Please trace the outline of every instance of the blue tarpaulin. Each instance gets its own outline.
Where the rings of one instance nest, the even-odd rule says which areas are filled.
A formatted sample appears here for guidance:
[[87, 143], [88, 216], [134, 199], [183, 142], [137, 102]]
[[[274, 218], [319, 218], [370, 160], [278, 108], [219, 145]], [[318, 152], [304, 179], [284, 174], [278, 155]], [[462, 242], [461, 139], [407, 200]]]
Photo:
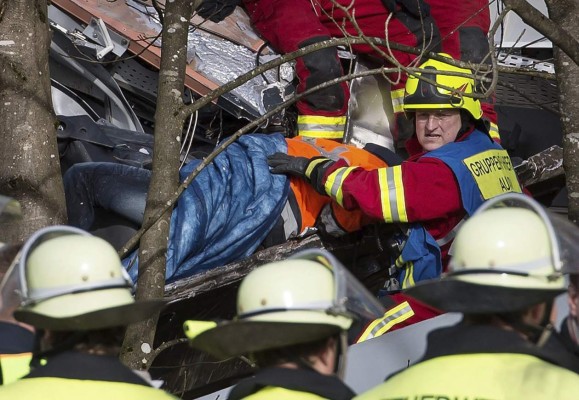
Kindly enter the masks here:
[[[270, 173], [266, 157], [276, 152], [287, 152], [287, 145], [283, 136], [279, 134], [246, 134], [229, 146], [204, 168], [182, 194], [172, 214], [166, 273], [167, 283], [244, 258], [252, 254], [273, 227], [280, 215], [288, 196], [289, 182], [285, 175], [274, 175]], [[192, 172], [201, 161], [195, 160], [187, 164], [181, 171], [182, 180]], [[130, 270], [131, 277], [136, 281], [137, 269], [134, 265]], [[131, 262], [125, 259], [125, 264]]]

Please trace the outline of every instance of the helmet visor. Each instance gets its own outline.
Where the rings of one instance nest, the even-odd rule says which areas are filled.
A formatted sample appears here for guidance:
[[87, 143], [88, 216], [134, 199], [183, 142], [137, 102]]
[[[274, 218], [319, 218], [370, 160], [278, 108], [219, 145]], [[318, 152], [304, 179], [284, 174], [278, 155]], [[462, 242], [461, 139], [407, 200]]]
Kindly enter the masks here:
[[17, 217], [21, 216], [21, 206], [18, 201], [6, 196], [0, 195], [0, 214], [4, 217], [8, 216], [9, 217]]
[[548, 215], [554, 228], [555, 237], [559, 245], [559, 255], [561, 263], [561, 272], [565, 274], [579, 274], [579, 228], [561, 215], [556, 214], [549, 212]]
[[[552, 251], [552, 264], [554, 267], [554, 273], [579, 273], [579, 228], [562, 216], [549, 211], [528, 196], [522, 194], [508, 193], [491, 199], [487, 201], [476, 211], [475, 215], [490, 209], [502, 207], [515, 207], [527, 209], [536, 213], [544, 222], [550, 239]], [[521, 235], [524, 235], [524, 227], [521, 227]]]
[[383, 316], [385, 311], [383, 305], [347, 270], [348, 269], [329, 252], [321, 249], [312, 249], [297, 253], [289, 258], [294, 259], [302, 259], [315, 261], [327, 267], [334, 274], [335, 292], [335, 298], [332, 305], [325, 311], [329, 314], [346, 316], [351, 318], [372, 320]]
[[[17, 265], [20, 257], [20, 251], [14, 257], [10, 265], [6, 271], [0, 282], [0, 319], [3, 317], [11, 317], [11, 313], [20, 305], [21, 299], [21, 288]], [[0, 249], [1, 257], [4, 259], [8, 259], [9, 255], [13, 253], [15, 247], [10, 245], [6, 245]]]

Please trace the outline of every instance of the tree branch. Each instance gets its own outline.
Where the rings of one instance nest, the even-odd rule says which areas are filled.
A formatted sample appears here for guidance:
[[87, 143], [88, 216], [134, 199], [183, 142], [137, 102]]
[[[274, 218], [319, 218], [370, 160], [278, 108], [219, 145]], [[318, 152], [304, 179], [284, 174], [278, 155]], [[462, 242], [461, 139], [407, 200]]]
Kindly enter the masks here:
[[238, 130], [225, 140], [206, 157], [202, 161], [180, 185], [175, 193], [163, 203], [163, 208], [158, 208], [156, 213], [145, 221], [143, 223], [141, 227], [118, 252], [121, 258], [125, 257], [138, 243], [143, 234], [167, 211], [172, 208], [182, 193], [199, 173], [208, 165], [213, 161], [215, 157], [241, 136], [266, 121], [273, 115], [303, 98], [317, 91], [341, 82], [354, 79], [354, 78], [396, 71], [397, 69], [378, 68], [353, 74], [348, 74], [330, 81], [325, 82], [301, 93], [281, 103], [276, 107]]

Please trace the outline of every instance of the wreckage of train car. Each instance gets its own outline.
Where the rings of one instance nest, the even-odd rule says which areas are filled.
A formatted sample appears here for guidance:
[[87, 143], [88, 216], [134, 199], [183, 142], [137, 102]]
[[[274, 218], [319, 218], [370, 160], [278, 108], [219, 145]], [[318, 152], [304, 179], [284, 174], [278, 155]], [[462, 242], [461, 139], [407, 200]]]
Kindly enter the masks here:
[[[108, 2], [96, 0], [52, 0], [49, 11], [53, 35], [50, 63], [54, 107], [61, 124], [58, 134], [63, 172], [75, 163], [94, 161], [118, 162], [141, 167], [147, 167], [152, 161], [152, 133], [161, 49], [158, 37], [161, 26], [151, 2], [132, 0]], [[247, 258], [181, 279], [166, 286], [165, 297], [171, 302], [160, 318], [155, 346], [162, 349], [149, 369], [154, 378], [165, 380], [167, 390], [186, 398], [195, 398], [228, 386], [253, 370], [247, 360], [239, 359], [216, 363], [206, 355], [189, 348], [183, 339], [182, 322], [187, 319], [229, 319], [234, 315], [235, 292], [240, 281], [251, 269], [270, 261], [282, 259], [301, 248], [324, 247], [333, 251], [342, 262], [369, 287], [376, 288], [383, 284], [382, 259], [388, 256], [389, 242], [377, 238], [388, 237], [388, 226], [382, 235], [366, 230], [338, 239], [329, 239], [316, 234], [259, 251]], [[500, 73], [496, 96], [496, 105], [503, 144], [513, 158], [518, 159], [516, 171], [536, 199], [555, 211], [566, 212], [565, 178], [562, 168], [561, 132], [557, 108], [557, 89], [551, 80]], [[247, 15], [239, 8], [220, 25], [193, 17], [189, 43], [184, 96], [189, 101], [193, 101], [251, 69], [278, 56], [252, 30]], [[233, 128], [262, 115], [293, 94], [293, 67], [289, 64], [255, 78], [236, 89], [223, 95], [191, 117], [191, 123], [184, 133], [184, 141], [191, 147], [181, 155], [184, 160], [208, 154]], [[392, 145], [391, 137], [375, 133], [388, 130], [388, 118], [384, 115], [383, 96], [375, 96], [381, 101], [358, 104], [359, 109], [351, 110], [349, 138], [356, 144], [372, 141], [388, 146]], [[92, 232], [106, 237], [118, 247], [138, 229], [126, 221], [103, 216]], [[379, 77], [366, 77], [352, 82], [352, 96], [371, 98], [364, 89], [387, 93]], [[520, 55], [504, 54], [498, 58], [504, 65], [527, 66], [553, 73], [552, 65]], [[292, 129], [288, 124], [292, 114], [288, 111], [275, 115], [262, 130], [279, 132]], [[359, 71], [368, 68], [364, 60], [356, 60], [354, 68]], [[107, 66], [92, 62], [107, 59]], [[510, 90], [515, 85], [521, 93]], [[368, 126], [368, 120], [379, 122]]]

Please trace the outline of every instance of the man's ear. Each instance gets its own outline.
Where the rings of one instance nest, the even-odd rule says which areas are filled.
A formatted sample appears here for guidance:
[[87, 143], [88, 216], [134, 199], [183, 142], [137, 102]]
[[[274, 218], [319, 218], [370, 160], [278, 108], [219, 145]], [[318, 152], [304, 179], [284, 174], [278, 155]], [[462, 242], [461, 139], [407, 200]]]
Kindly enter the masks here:
[[327, 339], [326, 345], [321, 349], [318, 355], [321, 363], [322, 363], [326, 370], [333, 372], [336, 362], [337, 342], [336, 338], [331, 337]]
[[523, 322], [530, 325], [539, 325], [543, 322], [545, 317], [546, 307], [545, 303], [541, 303], [536, 305], [532, 306], [526, 310], [523, 316]]

